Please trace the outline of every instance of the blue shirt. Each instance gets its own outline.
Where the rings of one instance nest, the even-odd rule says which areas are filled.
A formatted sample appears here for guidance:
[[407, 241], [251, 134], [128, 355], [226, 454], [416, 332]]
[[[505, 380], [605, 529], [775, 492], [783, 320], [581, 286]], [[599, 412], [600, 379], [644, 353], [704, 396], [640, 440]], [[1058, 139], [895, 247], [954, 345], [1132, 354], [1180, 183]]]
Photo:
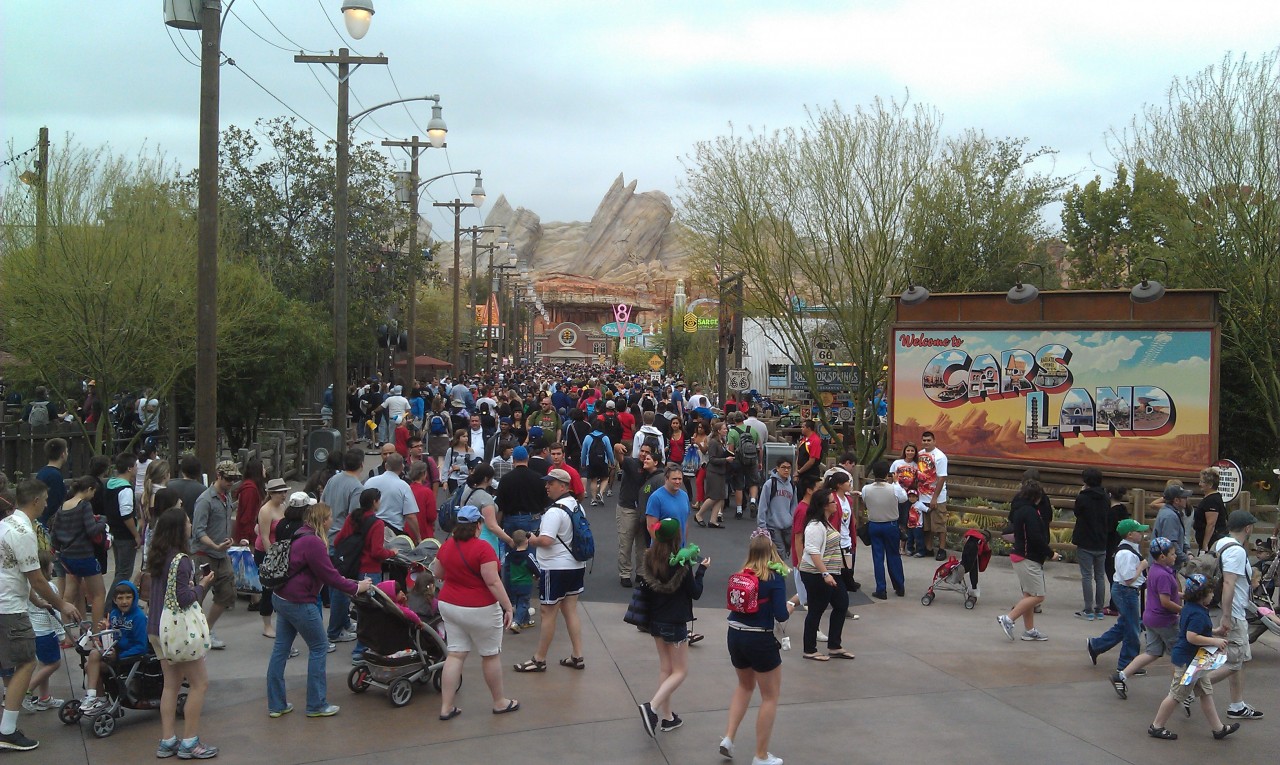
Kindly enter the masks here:
[[1194, 658], [1200, 646], [1192, 644], [1187, 639], [1187, 634], [1195, 634], [1207, 637], [1212, 636], [1213, 625], [1211, 617], [1202, 603], [1185, 603], [1181, 613], [1179, 623], [1179, 637], [1170, 654], [1171, 663], [1176, 667], [1187, 667]]
[[773, 629], [774, 623], [787, 621], [790, 615], [786, 607], [786, 578], [772, 571], [768, 579], [759, 579], [758, 598], [758, 611], [752, 615], [729, 611], [729, 620], [751, 627], [762, 629]]
[[48, 487], [48, 494], [46, 507], [40, 517], [40, 521], [47, 527], [54, 514], [60, 509], [66, 498], [66, 488], [63, 474], [61, 470], [50, 465], [45, 465], [34, 476]]
[[686, 492], [682, 489], [673, 494], [664, 486], [651, 493], [646, 504], [645, 514], [660, 521], [669, 518], [675, 518], [680, 523], [681, 539], [681, 547], [686, 544], [686, 529], [690, 508], [689, 498]]

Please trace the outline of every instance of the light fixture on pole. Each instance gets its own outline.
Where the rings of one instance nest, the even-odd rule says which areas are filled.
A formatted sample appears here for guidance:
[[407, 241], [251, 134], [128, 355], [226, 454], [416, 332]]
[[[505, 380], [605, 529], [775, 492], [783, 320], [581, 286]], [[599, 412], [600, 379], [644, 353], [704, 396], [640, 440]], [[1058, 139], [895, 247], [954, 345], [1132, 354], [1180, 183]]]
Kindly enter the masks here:
[[[913, 278], [909, 283], [908, 288], [899, 295], [902, 305], [913, 306], [921, 304], [928, 300], [930, 296], [929, 290], [918, 284]], [[913, 272], [916, 270], [925, 270], [931, 272], [936, 276], [936, 270], [931, 267], [922, 265], [914, 265], [909, 268]]]
[[[1007, 292], [1006, 299], [1010, 304], [1021, 305], [1034, 301], [1039, 295], [1039, 289], [1030, 283], [1024, 283], [1021, 278], [1017, 278], [1016, 285]], [[1034, 267], [1040, 269], [1042, 284], [1045, 278], [1045, 270], [1042, 264], [1030, 262], [1019, 262], [1015, 268], [1015, 275], [1021, 267]]]
[[[1165, 293], [1166, 289], [1165, 285], [1159, 281], [1147, 277], [1144, 268], [1141, 281], [1131, 289], [1131, 301], [1138, 304], [1150, 303], [1160, 299]], [[1153, 257], [1147, 257], [1141, 262], [1145, 267], [1146, 261], [1154, 261], [1163, 265], [1165, 282], [1168, 282], [1168, 264], [1166, 260]]]
[[372, 0], [345, 0], [341, 8], [344, 19], [345, 26], [349, 35], [356, 40], [360, 40], [367, 34], [374, 11]]

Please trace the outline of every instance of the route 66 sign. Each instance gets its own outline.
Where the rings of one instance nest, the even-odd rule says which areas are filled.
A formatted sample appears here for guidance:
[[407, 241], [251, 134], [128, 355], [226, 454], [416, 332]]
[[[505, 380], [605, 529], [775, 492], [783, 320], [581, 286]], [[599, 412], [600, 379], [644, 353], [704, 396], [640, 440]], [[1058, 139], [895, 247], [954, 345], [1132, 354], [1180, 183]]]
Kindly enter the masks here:
[[729, 369], [727, 372], [727, 387], [731, 390], [740, 391], [750, 389], [750, 370], [743, 368], [739, 369]]

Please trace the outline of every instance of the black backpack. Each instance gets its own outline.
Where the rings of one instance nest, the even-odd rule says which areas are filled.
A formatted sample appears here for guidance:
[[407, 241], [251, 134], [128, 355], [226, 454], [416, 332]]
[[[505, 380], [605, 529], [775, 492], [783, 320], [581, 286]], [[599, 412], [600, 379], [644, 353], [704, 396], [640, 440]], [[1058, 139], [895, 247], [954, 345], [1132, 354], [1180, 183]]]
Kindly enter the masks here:
[[742, 469], [753, 470], [757, 464], [759, 453], [753, 428], [748, 427], [740, 429], [734, 427], [734, 432], [738, 434], [738, 448], [736, 453], [737, 461]]
[[646, 433], [642, 443], [650, 448], [651, 452], [659, 463], [665, 462], [666, 456], [660, 439], [657, 434]]
[[592, 441], [588, 453], [588, 464], [593, 468], [599, 469], [607, 467], [608, 461], [606, 442], [606, 436], [597, 432], [592, 435]]
[[263, 562], [259, 567], [259, 579], [262, 585], [274, 589], [279, 588], [289, 580], [296, 571], [291, 571], [290, 561], [292, 541], [297, 538], [298, 532], [295, 528], [289, 536], [282, 538], [278, 535], [276, 541], [270, 545], [266, 552]]
[[350, 535], [344, 538], [334, 546], [334, 552], [331, 558], [337, 571], [349, 579], [356, 579], [360, 573], [359, 566], [368, 533], [373, 525], [377, 520], [376, 514], [370, 513], [363, 518]]

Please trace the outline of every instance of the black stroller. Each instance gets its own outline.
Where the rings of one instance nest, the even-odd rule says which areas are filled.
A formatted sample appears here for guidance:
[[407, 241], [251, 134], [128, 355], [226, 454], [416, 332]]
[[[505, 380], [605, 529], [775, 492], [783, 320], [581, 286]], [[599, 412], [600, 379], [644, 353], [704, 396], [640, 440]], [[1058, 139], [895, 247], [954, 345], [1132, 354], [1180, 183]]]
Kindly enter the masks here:
[[366, 648], [362, 663], [352, 668], [348, 676], [348, 688], [355, 693], [362, 693], [372, 686], [387, 690], [393, 707], [406, 706], [412, 698], [414, 685], [429, 682], [439, 691], [441, 684], [441, 674], [447, 650], [442, 635], [439, 617], [424, 621], [425, 629], [420, 629], [385, 592], [375, 587], [353, 599], [357, 615], [357, 636]]
[[[114, 732], [117, 719], [123, 717], [125, 710], [159, 710], [164, 681], [160, 659], [151, 653], [120, 659], [109, 650], [119, 636], [120, 630], [109, 629], [97, 632], [85, 632], [74, 648], [80, 656], [81, 669], [85, 670], [91, 651], [98, 650], [102, 657], [100, 677], [102, 686], [102, 697], [107, 704], [90, 715], [83, 714], [80, 700], [71, 700], [59, 709], [58, 718], [63, 724], [72, 725], [87, 717], [91, 720], [92, 730], [97, 738], [106, 738]], [[187, 696], [185, 686], [177, 698], [177, 716], [182, 718]]]

